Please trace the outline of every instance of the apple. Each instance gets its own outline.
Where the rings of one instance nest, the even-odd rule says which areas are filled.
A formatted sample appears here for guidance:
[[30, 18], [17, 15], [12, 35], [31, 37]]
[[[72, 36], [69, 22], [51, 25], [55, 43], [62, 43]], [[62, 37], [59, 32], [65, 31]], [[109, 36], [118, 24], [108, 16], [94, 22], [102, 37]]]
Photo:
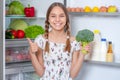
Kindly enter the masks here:
[[108, 8], [108, 12], [117, 12], [117, 7], [113, 5], [110, 5]]
[[108, 10], [109, 9], [105, 6], [101, 6], [99, 11], [102, 12], [107, 12]]
[[24, 38], [25, 36], [25, 32], [22, 30], [17, 30], [17, 38]]

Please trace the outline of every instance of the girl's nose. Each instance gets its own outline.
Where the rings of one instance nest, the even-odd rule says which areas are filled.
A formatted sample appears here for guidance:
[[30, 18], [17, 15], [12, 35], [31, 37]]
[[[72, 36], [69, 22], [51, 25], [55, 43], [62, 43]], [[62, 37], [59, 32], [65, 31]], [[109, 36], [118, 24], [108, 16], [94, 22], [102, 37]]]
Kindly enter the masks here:
[[60, 17], [58, 15], [56, 18], [56, 21], [60, 21]]

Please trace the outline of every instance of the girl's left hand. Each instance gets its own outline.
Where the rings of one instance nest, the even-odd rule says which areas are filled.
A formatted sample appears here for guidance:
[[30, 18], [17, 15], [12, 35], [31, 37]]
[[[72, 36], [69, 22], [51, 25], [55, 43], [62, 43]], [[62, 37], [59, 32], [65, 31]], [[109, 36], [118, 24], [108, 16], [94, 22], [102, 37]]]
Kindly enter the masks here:
[[83, 54], [87, 54], [90, 53], [91, 49], [91, 48], [90, 44], [85, 45], [87, 46], [82, 46], [81, 44], [80, 48], [80, 52]]

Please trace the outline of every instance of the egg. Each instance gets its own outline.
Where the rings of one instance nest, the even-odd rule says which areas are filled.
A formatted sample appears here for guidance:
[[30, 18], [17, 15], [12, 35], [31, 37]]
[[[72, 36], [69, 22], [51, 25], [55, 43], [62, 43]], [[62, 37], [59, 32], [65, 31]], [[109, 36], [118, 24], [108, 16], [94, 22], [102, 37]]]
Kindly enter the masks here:
[[76, 7], [75, 10], [75, 12], [80, 12], [81, 11], [79, 7]]
[[102, 12], [107, 12], [108, 10], [109, 9], [105, 6], [101, 6], [99, 11]]

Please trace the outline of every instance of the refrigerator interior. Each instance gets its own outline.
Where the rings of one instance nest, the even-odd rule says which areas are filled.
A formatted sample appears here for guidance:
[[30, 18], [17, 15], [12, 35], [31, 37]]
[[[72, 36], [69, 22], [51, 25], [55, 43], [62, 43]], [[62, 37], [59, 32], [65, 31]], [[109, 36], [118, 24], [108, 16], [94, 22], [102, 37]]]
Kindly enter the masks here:
[[[6, 63], [5, 68], [5, 80], [39, 80], [40, 78], [35, 72], [30, 61], [30, 57], [28, 53], [28, 43], [26, 39], [25, 38], [23, 39], [18, 40], [16, 39], [9, 40], [11, 39], [5, 40], [5, 65]], [[51, 3], [56, 1], [64, 3], [63, 2], [63, 0], [50, 0], [46, 1], [42, 0], [31, 0], [33, 1], [27, 0], [18, 0], [26, 7], [27, 7], [29, 3], [32, 7], [33, 5], [35, 9], [35, 17], [31, 18], [24, 17], [20, 18], [22, 17], [11, 17], [13, 16], [5, 17], [5, 20], [4, 31], [4, 33], [6, 29], [8, 29], [11, 22], [16, 19], [20, 19], [25, 21], [28, 25], [39, 25], [43, 27], [44, 29], [45, 18], [46, 14], [45, 16], [48, 7]], [[15, 1], [13, 0], [5, 0], [5, 6], [6, 6], [4, 11], [5, 11], [8, 9], [8, 5], [11, 1]]]
[[[109, 41], [112, 41], [113, 45], [114, 57], [114, 61], [113, 63], [99, 62], [100, 61], [96, 62], [92, 61], [90, 62], [86, 62], [84, 63], [82, 68], [79, 74], [75, 80], [107, 80], [111, 80], [116, 79], [114, 80], [119, 80], [120, 78], [119, 73], [120, 75], [120, 52], [120, 36], [119, 38], [120, 30], [119, 24], [120, 26], [120, 15], [118, 16], [114, 16], [101, 13], [100, 14], [100, 15], [96, 13], [97, 14], [91, 13], [89, 13], [85, 15], [83, 12], [83, 14], [75, 15], [74, 12], [70, 14], [71, 25], [71, 29], [72, 35], [74, 35], [75, 36], [79, 30], [86, 29], [90, 29], [92, 31], [96, 29], [100, 30], [102, 38], [106, 38], [108, 42]], [[95, 6], [101, 7], [99, 6], [105, 6], [116, 5], [118, 9], [118, 15], [120, 12], [120, 0], [67, 0], [67, 7], [81, 7], [90, 6], [92, 9]], [[114, 15], [114, 13], [112, 14]]]
[[[113, 46], [114, 54], [119, 55], [120, 55], [120, 46], [119, 40], [120, 42], [120, 37], [118, 37], [119, 33], [120, 33], [119, 31], [120, 27], [119, 26], [120, 20], [120, 16], [116, 17], [104, 16], [89, 16], [91, 15], [86, 16], [70, 15], [71, 23], [71, 29], [72, 35], [76, 35], [78, 30], [82, 29], [87, 28], [91, 30], [98, 29], [100, 30], [103, 38], [107, 38], [107, 40], [109, 40], [113, 42]], [[78, 79], [85, 80], [113, 80], [113, 79], [117, 80], [120, 78], [118, 74], [120, 74], [120, 68], [115, 66], [114, 63], [109, 65], [105, 63], [106, 64], [99, 64], [99, 61], [96, 65], [96, 63], [91, 64], [88, 63], [84, 63], [83, 67], [78, 76], [75, 80], [80, 80]], [[17, 64], [8, 65], [4, 66], [6, 67], [6, 80], [38, 80], [39, 78], [35, 73], [33, 68], [31, 64], [32, 63], [23, 63], [19, 65], [16, 63]], [[49, 5], [53, 2], [58, 1], [62, 2], [65, 0], [47, 0], [49, 1], [43, 0], [32, 0], [34, 1], [26, 0], [20, 0], [26, 7], [29, 3], [31, 6], [35, 6], [36, 12], [36, 18], [31, 19], [23, 18], [22, 19], [26, 21], [29, 25], [36, 24], [40, 25], [44, 27], [44, 24], [46, 11]], [[67, 0], [67, 6], [70, 7], [79, 7], [79, 6], [83, 7], [87, 5], [88, 5], [92, 7], [97, 5], [98, 7], [104, 5], [104, 6], [115, 5], [120, 9], [120, 0], [83, 0]], [[5, 27], [3, 28], [7, 29], [10, 23], [14, 18], [6, 18], [5, 21]], [[6, 3], [8, 3], [13, 0], [6, 0]], [[120, 62], [120, 56], [117, 61], [118, 62]], [[12, 47], [7, 47], [5, 51], [9, 48], [11, 48]], [[14, 73], [17, 69], [18, 72], [16, 73]], [[16, 65], [18, 65], [17, 68], [16, 67], [15, 69]], [[120, 64], [117, 64], [118, 67]], [[114, 73], [114, 75], [110, 74], [113, 73]], [[111, 75], [108, 77], [106, 76]], [[0, 59], [4, 60], [1, 58], [0, 58]], [[19, 47], [21, 47], [20, 45]], [[0, 71], [1, 73], [1, 69]], [[11, 73], [12, 71], [13, 73]], [[104, 75], [103, 73], [104, 71]], [[41, 7], [38, 7], [39, 6]], [[22, 65], [24, 66], [21, 66]], [[118, 75], [115, 75], [116, 74]]]
[[35, 74], [37, 73], [32, 72], [28, 72], [22, 73], [23, 72], [16, 74], [12, 74], [6, 75], [6, 79], [4, 80], [39, 80], [41, 78], [37, 75]]
[[[120, 56], [120, 45], [119, 40], [120, 42], [120, 37], [118, 37], [120, 27], [119, 26], [120, 20], [120, 16], [112, 16], [112, 15], [110, 16], [105, 14], [97, 15], [90, 13], [92, 14], [82, 15], [76, 15], [72, 14], [70, 15], [71, 23], [71, 29], [72, 35], [74, 35], [75, 36], [79, 30], [84, 29], [90, 29], [92, 31], [96, 29], [100, 30], [101, 36], [102, 38], [106, 38], [108, 42], [109, 41], [112, 41], [113, 45], [114, 55], [115, 53], [114, 57], [115, 57], [117, 56], [115, 55]], [[98, 7], [105, 5], [106, 6], [114, 5], [117, 6], [118, 10], [117, 14], [118, 13], [119, 15], [120, 11], [120, 4], [119, 6], [120, 0], [108, 0], [110, 1], [106, 0], [102, 1], [104, 0], [93, 0], [92, 2], [88, 0], [74, 0], [76, 1], [70, 0], [69, 2], [68, 0], [67, 6], [74, 7], [81, 7], [90, 6], [91, 8], [95, 6], [99, 6]], [[118, 58], [114, 58], [116, 62], [120, 62], [120, 61], [116, 60]]]

